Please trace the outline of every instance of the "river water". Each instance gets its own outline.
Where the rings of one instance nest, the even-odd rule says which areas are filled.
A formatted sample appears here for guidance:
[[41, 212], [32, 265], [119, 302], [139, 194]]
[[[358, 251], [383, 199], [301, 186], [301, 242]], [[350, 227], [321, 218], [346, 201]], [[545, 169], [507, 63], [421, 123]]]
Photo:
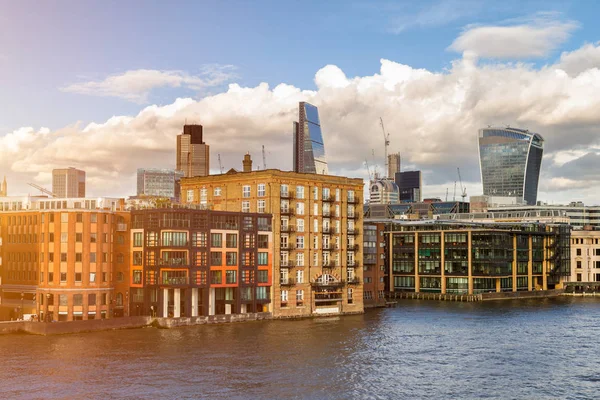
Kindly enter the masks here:
[[62, 399], [85, 398], [126, 398], [287, 399], [292, 398], [355, 399], [407, 399], [430, 398], [464, 399], [499, 398], [547, 399], [566, 398], [591, 399], [600, 397], [600, 299], [559, 298], [525, 301], [473, 303], [458, 303], [423, 301], [401, 301], [397, 308], [368, 311], [365, 315], [336, 318], [255, 322], [221, 325], [207, 325], [166, 330], [152, 328], [45, 337], [26, 335], [0, 336], [0, 391], [2, 398], [47, 398]]

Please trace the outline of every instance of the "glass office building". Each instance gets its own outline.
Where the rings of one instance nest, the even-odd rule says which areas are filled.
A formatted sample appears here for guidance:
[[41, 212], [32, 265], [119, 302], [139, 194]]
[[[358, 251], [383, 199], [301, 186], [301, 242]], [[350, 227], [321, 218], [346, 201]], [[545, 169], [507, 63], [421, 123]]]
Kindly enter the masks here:
[[488, 196], [507, 197], [517, 198], [520, 202], [532, 205], [536, 204], [539, 177], [542, 159], [544, 140], [541, 135], [520, 129], [512, 128], [490, 128], [480, 129], [478, 138], [479, 144], [480, 168], [483, 187], [483, 194]]
[[299, 121], [294, 123], [293, 139], [294, 145], [293, 164], [294, 162], [294, 172], [299, 172], [321, 174], [328, 174], [328, 171], [319, 116], [317, 107], [305, 102], [299, 102]]

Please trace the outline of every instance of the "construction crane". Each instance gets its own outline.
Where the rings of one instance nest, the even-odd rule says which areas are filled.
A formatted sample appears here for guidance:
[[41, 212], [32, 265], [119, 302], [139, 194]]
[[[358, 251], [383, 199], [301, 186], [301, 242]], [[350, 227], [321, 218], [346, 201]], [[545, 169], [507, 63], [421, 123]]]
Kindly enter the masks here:
[[263, 165], [263, 169], [265, 170], [267, 169], [266, 162], [265, 146], [263, 144], [262, 147], [262, 151]]
[[222, 175], [224, 172], [221, 159], [220, 152], [218, 155], [218, 160], [220, 172]]
[[369, 179], [369, 181], [373, 181], [373, 176], [370, 169], [368, 162], [367, 158], [366, 160], [365, 158], [365, 165], [368, 173]]
[[457, 169], [460, 185], [462, 201], [464, 202], [467, 196], [466, 188], [464, 186], [463, 188], [462, 180], [460, 172], [460, 170], [457, 166]]
[[388, 148], [390, 143], [389, 138], [389, 133], [386, 133], [384, 126], [384, 124], [382, 119], [380, 116], [380, 122], [384, 138], [384, 148], [385, 154], [384, 152], [385, 162], [385, 167], [384, 178], [388, 178], [389, 163], [388, 156]]
[[455, 181], [454, 184], [453, 200], [454, 202], [456, 198], [456, 187], [457, 181]]
[[36, 184], [32, 183], [29, 183], [27, 184], [37, 189], [43, 193], [48, 195], [51, 197], [57, 197], [54, 193]]

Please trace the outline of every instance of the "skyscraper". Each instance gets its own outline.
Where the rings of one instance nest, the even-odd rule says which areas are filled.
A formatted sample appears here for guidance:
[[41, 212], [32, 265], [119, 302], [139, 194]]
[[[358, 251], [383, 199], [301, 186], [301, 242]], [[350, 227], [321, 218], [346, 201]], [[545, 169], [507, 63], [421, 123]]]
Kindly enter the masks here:
[[422, 182], [421, 171], [406, 171], [404, 172], [397, 172], [395, 175], [395, 182], [399, 189], [399, 198], [400, 202], [420, 202], [422, 197]]
[[185, 177], [205, 176], [209, 175], [209, 146], [203, 142], [202, 137], [203, 133], [203, 129], [202, 125], [184, 125], [183, 133], [177, 136], [177, 152], [176, 169], [183, 172]]
[[388, 155], [388, 173], [387, 177], [392, 180], [396, 179], [395, 178], [395, 174], [400, 172], [401, 170], [401, 160], [400, 153], [394, 153]]
[[69, 168], [55, 169], [52, 172], [53, 176], [52, 183], [52, 191], [58, 198], [78, 198], [85, 197], [86, 191], [86, 175], [85, 171], [70, 167]]
[[541, 135], [520, 129], [512, 128], [494, 128], [490, 127], [479, 130], [478, 138], [481, 175], [484, 195], [499, 197], [511, 197], [531, 205], [536, 205], [538, 184], [543, 152], [544, 139]]
[[294, 122], [293, 129], [293, 156], [294, 172], [299, 172], [321, 174], [328, 175], [328, 169], [325, 154], [323, 139], [317, 107], [305, 102], [299, 102], [299, 122]]
[[179, 182], [181, 177], [183, 177], [183, 172], [177, 170], [167, 169], [139, 168], [137, 171], [137, 196], [155, 196], [175, 199], [179, 197]]

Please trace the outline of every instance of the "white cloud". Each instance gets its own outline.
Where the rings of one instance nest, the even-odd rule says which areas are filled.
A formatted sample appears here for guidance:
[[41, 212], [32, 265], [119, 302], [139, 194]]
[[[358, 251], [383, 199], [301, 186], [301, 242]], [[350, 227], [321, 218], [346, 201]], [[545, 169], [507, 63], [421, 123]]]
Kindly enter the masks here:
[[400, 15], [393, 18], [392, 19], [389, 29], [391, 33], [398, 34], [412, 28], [422, 28], [445, 25], [463, 18], [475, 15], [482, 9], [483, 5], [482, 1], [462, 0], [440, 0], [434, 4], [427, 6], [415, 13], [407, 13], [400, 10]]
[[383, 141], [378, 118], [383, 118], [391, 140], [390, 152], [401, 151], [403, 168], [417, 168], [424, 171], [425, 197], [445, 197], [446, 187], [452, 196], [458, 166], [469, 195], [481, 194], [476, 135], [482, 126], [506, 123], [541, 133], [546, 140], [539, 199], [553, 202], [576, 200], [598, 203], [597, 195], [600, 182], [600, 112], [600, 71], [594, 67], [571, 76], [563, 71], [560, 63], [539, 68], [530, 65], [493, 63], [479, 64], [468, 56], [454, 61], [448, 71], [436, 72], [420, 69], [383, 59], [379, 72], [367, 76], [349, 77], [338, 66], [328, 65], [315, 73], [316, 90], [309, 91], [284, 83], [272, 87], [265, 83], [252, 87], [230, 84], [226, 91], [199, 100], [179, 99], [166, 106], [152, 105], [144, 108], [136, 115], [115, 117], [85, 126], [75, 124], [56, 131], [44, 129], [21, 128], [0, 137], [0, 171], [8, 171], [10, 193], [34, 192], [24, 184], [31, 181], [50, 187], [49, 170], [61, 166], [81, 167], [88, 172], [89, 191], [90, 195], [129, 195], [135, 192], [135, 170], [140, 167], [174, 167], [176, 137], [185, 121], [204, 124], [204, 137], [211, 147], [213, 172], [218, 170], [216, 154], [220, 154], [225, 168], [240, 168], [243, 155], [250, 150], [256, 165], [261, 164], [260, 147], [265, 144], [268, 167], [291, 169], [292, 121], [296, 120], [298, 101], [308, 101], [319, 107], [326, 150], [331, 171], [366, 178], [365, 157], [372, 163], [371, 148], [383, 171]]
[[581, 48], [571, 52], [564, 52], [561, 54], [560, 61], [557, 66], [571, 76], [575, 76], [588, 70], [594, 68], [600, 68], [600, 43], [594, 44], [587, 44], [582, 47]]
[[145, 69], [132, 70], [119, 74], [112, 75], [100, 81], [91, 81], [72, 84], [62, 88], [61, 91], [81, 94], [98, 96], [117, 97], [138, 103], [144, 103], [148, 101], [148, 96], [153, 89], [164, 87], [184, 87], [198, 91], [203, 89], [220, 85], [225, 83], [236, 77], [233, 65], [206, 65], [201, 68], [200, 75], [191, 75], [182, 71], [164, 71]]
[[448, 49], [459, 52], [470, 52], [480, 57], [502, 59], [542, 58], [547, 56], [567, 40], [578, 25], [575, 21], [563, 21], [557, 18], [561, 15], [554, 13], [538, 13], [533, 18], [522, 20], [511, 20], [509, 25], [468, 26]]

